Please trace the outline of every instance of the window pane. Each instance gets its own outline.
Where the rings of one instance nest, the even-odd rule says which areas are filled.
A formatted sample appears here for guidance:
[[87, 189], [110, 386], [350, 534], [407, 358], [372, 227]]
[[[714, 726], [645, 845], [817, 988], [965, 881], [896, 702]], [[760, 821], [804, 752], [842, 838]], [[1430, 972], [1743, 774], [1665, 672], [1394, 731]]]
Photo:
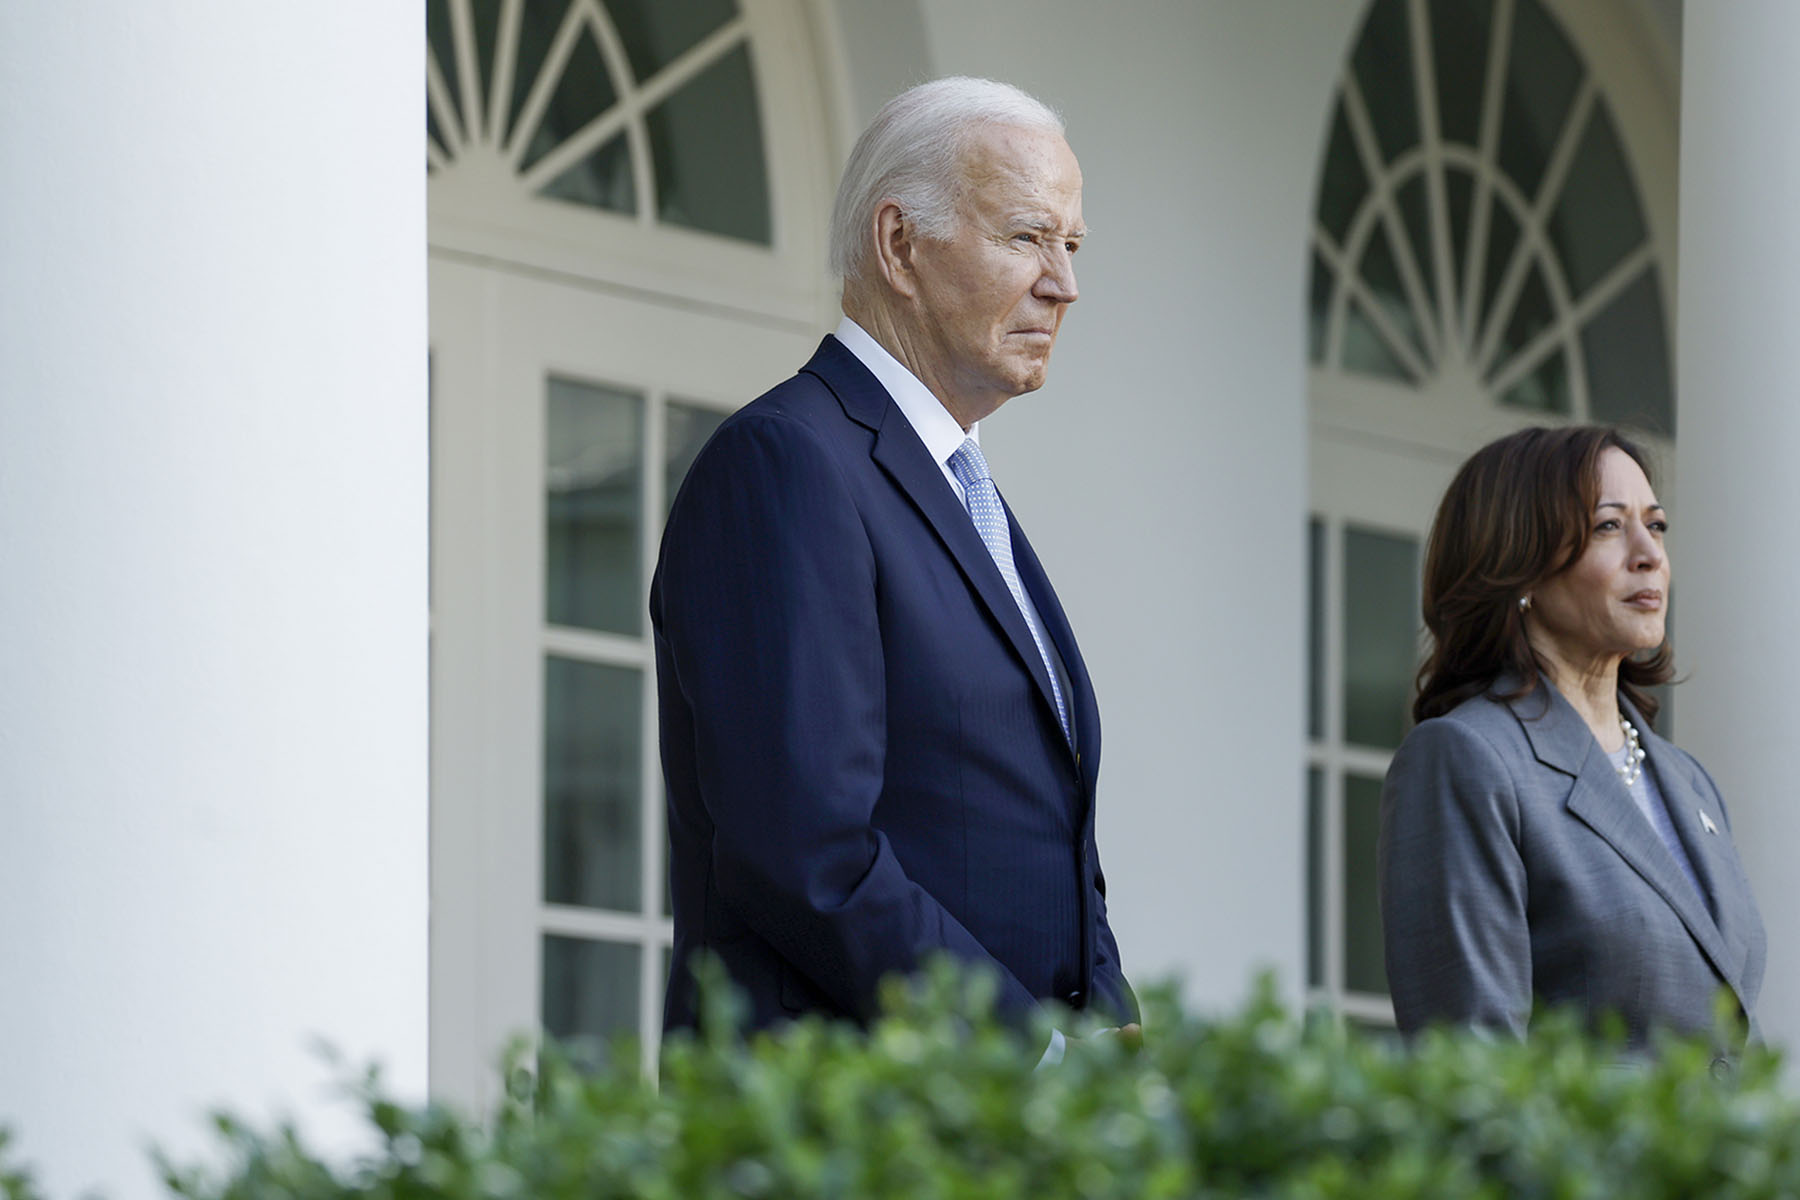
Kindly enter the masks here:
[[1329, 310], [1334, 284], [1334, 276], [1322, 255], [1315, 251], [1312, 255], [1311, 273], [1309, 289], [1309, 317], [1308, 326], [1310, 359], [1314, 364], [1323, 363], [1327, 345]]
[[1675, 412], [1670, 375], [1670, 362], [1658, 273], [1653, 269], [1644, 272], [1584, 328], [1582, 336], [1592, 418], [1597, 422], [1633, 425], [1672, 437], [1675, 433]]
[[1345, 675], [1344, 692], [1345, 740], [1358, 745], [1395, 748], [1408, 728], [1413, 678], [1418, 662], [1417, 540], [1349, 527], [1344, 534], [1345, 605], [1344, 618]]
[[1500, 372], [1541, 333], [1556, 323], [1557, 316], [1539, 263], [1534, 263], [1530, 268], [1499, 342], [1492, 375]]
[[1342, 365], [1349, 370], [1385, 377], [1410, 384], [1415, 382], [1411, 373], [1402, 364], [1365, 314], [1360, 300], [1352, 300], [1346, 308], [1342, 358]]
[[1644, 243], [1647, 233], [1631, 173], [1605, 105], [1596, 103], [1549, 223], [1549, 234], [1569, 281], [1571, 297], [1577, 301], [1628, 253]]
[[544, 897], [547, 902], [631, 912], [641, 911], [641, 684], [639, 671], [549, 656], [545, 658], [544, 750]]
[[1565, 37], [1536, 0], [1518, 0], [1513, 14], [1513, 33], [1498, 157], [1500, 165], [1528, 198], [1535, 195], [1583, 74], [1581, 63]]
[[1406, 0], [1375, 0], [1353, 54], [1353, 71], [1367, 108], [1384, 160], [1389, 163], [1419, 142], [1417, 111]]
[[687, 472], [707, 440], [726, 416], [717, 410], [671, 401], [667, 406], [667, 425], [665, 469], [665, 506], [671, 505]]
[[501, 0], [471, 0], [471, 11], [482, 102], [485, 106], [492, 87]]
[[644, 607], [640, 584], [642, 396], [628, 391], [552, 378], [548, 382], [546, 435], [546, 618], [550, 623], [634, 635], [641, 631]]
[[654, 163], [659, 217], [667, 223], [770, 245], [771, 217], [759, 108], [748, 48], [741, 45], [707, 69], [646, 116]]
[[1514, 215], [1497, 194], [1490, 196], [1490, 220], [1481, 276], [1481, 303], [1477, 312], [1480, 319], [1476, 329], [1484, 325], [1493, 308], [1498, 289], [1519, 239], [1519, 225]]
[[462, 101], [460, 77], [449, 8], [449, 0], [427, 0], [426, 9], [428, 45], [446, 84], [452, 110], [462, 119], [461, 107]]
[[737, 6], [734, 0], [678, 0], [606, 0], [606, 4], [636, 78], [642, 82], [736, 15]]
[[1354, 992], [1386, 994], [1383, 939], [1378, 896], [1377, 850], [1381, 780], [1346, 774], [1344, 780], [1343, 909], [1344, 915], [1345, 989]]
[[1324, 738], [1324, 644], [1326, 615], [1325, 608], [1325, 525], [1320, 519], [1314, 518], [1308, 521], [1309, 563], [1308, 678], [1308, 736], [1314, 739]]
[[1333, 119], [1320, 186], [1318, 221], [1341, 247], [1350, 226], [1368, 191], [1368, 178], [1359, 156], [1340, 100]]
[[1306, 816], [1307, 862], [1306, 896], [1307, 910], [1307, 977], [1309, 986], [1318, 987], [1325, 984], [1325, 870], [1323, 774], [1318, 768], [1309, 768], [1307, 774], [1307, 812]]
[[639, 1031], [641, 951], [640, 946], [598, 941], [547, 934], [543, 939], [542, 1019], [545, 1032], [562, 1041], [580, 1038], [607, 1039], [620, 1034], [634, 1035]]
[[1457, 290], [1455, 294], [1459, 299], [1468, 272], [1467, 259], [1472, 219], [1474, 180], [1470, 173], [1457, 169], [1447, 169], [1445, 175], [1445, 188], [1449, 219], [1452, 267]]
[[[550, 47], [569, 7], [570, 0], [534, 0], [531, 4], [522, 5], [508, 120], [508, 140], [547, 56]], [[543, 147], [529, 157], [536, 159], [549, 147]]]
[[1475, 147], [1478, 143], [1493, 13], [1492, 0], [1430, 0], [1427, 8], [1439, 105], [1439, 123], [1443, 140]]
[[563, 200], [621, 213], [634, 214], [637, 209], [630, 155], [626, 134], [619, 134], [557, 176], [541, 189], [541, 194]]
[[1436, 302], [1436, 282], [1428, 199], [1424, 173], [1413, 175], [1397, 189], [1396, 198], [1414, 264], [1418, 271], [1428, 305]]
[[1566, 354], [1559, 348], [1517, 383], [1500, 396], [1500, 402], [1506, 406], [1542, 412], [1569, 413], [1571, 405]]
[[590, 25], [584, 25], [521, 163], [521, 169], [525, 169], [580, 130], [585, 125], [611, 108], [618, 97]]
[[1413, 350], [1424, 356], [1420, 332], [1413, 308], [1408, 299], [1384, 225], [1377, 224], [1372, 232], [1361, 262], [1360, 274], [1381, 307], [1391, 326], [1405, 338]]

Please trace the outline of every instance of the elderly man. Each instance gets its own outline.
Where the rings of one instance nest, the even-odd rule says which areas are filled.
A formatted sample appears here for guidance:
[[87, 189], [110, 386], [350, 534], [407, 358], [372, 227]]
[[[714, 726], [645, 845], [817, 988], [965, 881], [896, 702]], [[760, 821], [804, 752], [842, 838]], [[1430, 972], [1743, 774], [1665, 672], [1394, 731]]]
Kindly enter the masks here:
[[811, 1011], [865, 1021], [875, 1011], [879, 980], [943, 951], [995, 973], [1001, 1011], [1018, 1017], [1047, 999], [1128, 1022], [1136, 1010], [1107, 918], [1093, 825], [1101, 727], [1091, 683], [1063, 610], [1034, 552], [989, 479], [976, 424], [1010, 398], [1041, 387], [1064, 312], [1078, 298], [1072, 259], [1083, 238], [1080, 171], [1054, 112], [1016, 88], [986, 80], [947, 77], [909, 90], [886, 105], [854, 147], [836, 199], [831, 232], [832, 267], [843, 276], [843, 321], [802, 370], [728, 419], [695, 461], [669, 517], [652, 592], [675, 933], [664, 1025], [680, 1029], [697, 1020], [690, 956], [713, 951], [747, 994], [755, 1028]]

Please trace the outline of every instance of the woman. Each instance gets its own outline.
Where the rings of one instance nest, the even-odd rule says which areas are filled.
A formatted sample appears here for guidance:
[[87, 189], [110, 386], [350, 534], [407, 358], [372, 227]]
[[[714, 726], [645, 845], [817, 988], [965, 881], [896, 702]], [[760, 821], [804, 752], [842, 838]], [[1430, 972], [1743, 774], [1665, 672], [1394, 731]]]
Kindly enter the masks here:
[[1671, 566], [1663, 543], [1667, 524], [1639, 448], [1611, 428], [1528, 429], [1485, 446], [1462, 467], [1439, 506], [1427, 549], [1422, 611], [1434, 643], [1420, 676], [1414, 727], [1395, 756], [1383, 788], [1379, 862], [1387, 970], [1398, 1024], [1406, 1032], [1437, 1021], [1466, 1023], [1524, 1034], [1536, 1001], [1580, 1007], [1592, 1020], [1617, 1013], [1633, 1046], [1645, 1046], [1652, 1030], [1713, 1031], [1716, 997], [1727, 988], [1746, 1032], [1755, 1037], [1755, 1004], [1764, 971], [1765, 937], [1717, 789], [1699, 762], [1652, 731], [1658, 703], [1648, 690], [1674, 673], [1664, 635]]

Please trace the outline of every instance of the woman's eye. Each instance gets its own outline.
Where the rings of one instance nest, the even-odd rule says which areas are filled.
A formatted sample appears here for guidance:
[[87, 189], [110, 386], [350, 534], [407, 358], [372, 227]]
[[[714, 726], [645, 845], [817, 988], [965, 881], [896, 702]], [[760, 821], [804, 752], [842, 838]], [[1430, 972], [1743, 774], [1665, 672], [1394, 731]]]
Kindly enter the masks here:
[[1608, 532], [1613, 531], [1619, 528], [1619, 522], [1615, 519], [1607, 519], [1598, 523], [1595, 528], [1595, 532]]

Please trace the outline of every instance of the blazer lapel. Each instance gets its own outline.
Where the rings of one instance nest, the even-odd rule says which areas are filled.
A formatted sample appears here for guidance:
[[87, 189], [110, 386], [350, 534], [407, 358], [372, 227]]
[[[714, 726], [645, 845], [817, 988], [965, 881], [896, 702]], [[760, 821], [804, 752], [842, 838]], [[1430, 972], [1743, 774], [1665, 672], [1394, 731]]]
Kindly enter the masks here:
[[[1546, 679], [1532, 693], [1513, 704], [1539, 761], [1574, 778], [1565, 807], [1604, 840], [1669, 904], [1722, 977], [1738, 991], [1737, 973], [1732, 965], [1743, 957], [1729, 953], [1723, 936], [1704, 901], [1684, 875], [1669, 850], [1636, 805], [1582, 719]], [[1536, 708], [1540, 702], [1545, 706], [1540, 717], [1519, 710]], [[1681, 804], [1686, 808], [1690, 787], [1680, 787]], [[1677, 798], [1665, 792], [1672, 811]], [[1658, 773], [1658, 783], [1661, 787], [1666, 774]]]
[[[1048, 672], [1025, 619], [973, 523], [910, 423], [901, 415], [882, 385], [840, 341], [828, 335], [804, 370], [816, 376], [835, 392], [847, 416], [875, 433], [871, 456], [927, 520], [1034, 680], [1052, 721], [1057, 720]], [[1018, 566], [1020, 538], [1015, 528], [1015, 562]]]
[[[1749, 932], [1742, 917], [1755, 909], [1749, 886], [1731, 841], [1725, 816], [1713, 798], [1712, 789], [1695, 777], [1689, 761], [1655, 733], [1631, 710], [1647, 755], [1646, 764], [1653, 771], [1673, 825], [1708, 896], [1710, 913], [1726, 947], [1726, 962], [1734, 964], [1747, 961]], [[1722, 969], [1723, 973], [1741, 997], [1741, 984], [1734, 970]]]

